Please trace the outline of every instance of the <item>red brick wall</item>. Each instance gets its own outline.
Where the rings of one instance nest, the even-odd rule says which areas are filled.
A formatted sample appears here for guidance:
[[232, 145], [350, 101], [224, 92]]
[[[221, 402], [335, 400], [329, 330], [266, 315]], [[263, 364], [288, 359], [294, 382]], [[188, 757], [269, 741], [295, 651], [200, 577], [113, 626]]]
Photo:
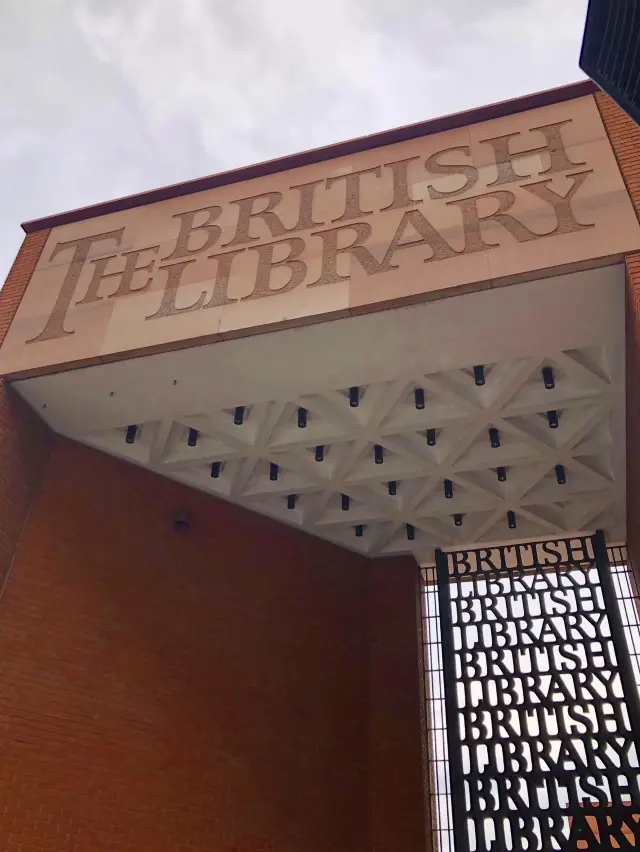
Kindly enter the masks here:
[[[2, 852], [84, 852], [109, 849], [113, 852], [232, 852], [354, 852], [421, 849], [422, 817], [415, 610], [415, 568], [410, 562], [390, 560], [377, 564], [66, 440], [58, 438], [22, 539], [0, 609], [0, 835]], [[181, 534], [172, 529], [175, 511], [188, 510], [192, 528]]]
[[[22, 532], [32, 498], [38, 483], [48, 452], [51, 432], [21, 399], [9, 391], [4, 381], [0, 378], [0, 592], [8, 575], [17, 543]], [[49, 230], [32, 233], [26, 237], [0, 293], [0, 345], [4, 338], [40, 256], [49, 233]]]
[[599, 92], [595, 97], [605, 128], [609, 137], [624, 180], [636, 210], [640, 216], [640, 129], [605, 93]]
[[369, 732], [369, 810], [372, 852], [423, 852], [425, 845], [424, 804], [419, 693], [409, 685], [419, 683], [418, 648], [418, 566], [413, 557], [371, 561], [368, 566], [370, 627]]
[[[636, 574], [640, 580], [640, 454], [638, 450], [638, 438], [640, 434], [640, 253], [626, 257], [627, 277], [626, 320], [626, 418], [627, 440], [627, 541], [629, 554]], [[640, 218], [640, 128], [605, 94], [597, 93], [596, 100], [624, 180], [637, 213]]]
[[27, 235], [24, 240], [2, 288], [0, 300], [0, 344], [4, 339], [6, 334], [23, 296], [29, 281], [37, 264], [51, 230], [43, 230]]

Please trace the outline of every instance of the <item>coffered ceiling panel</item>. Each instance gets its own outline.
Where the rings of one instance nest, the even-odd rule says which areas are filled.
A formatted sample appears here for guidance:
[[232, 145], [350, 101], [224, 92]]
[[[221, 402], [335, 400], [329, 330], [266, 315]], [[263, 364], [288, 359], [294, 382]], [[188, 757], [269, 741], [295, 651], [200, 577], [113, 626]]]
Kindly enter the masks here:
[[612, 266], [329, 323], [23, 380], [14, 385], [57, 431], [150, 470], [367, 555], [413, 553], [422, 561], [432, 560], [434, 549], [550, 537], [603, 528], [611, 541], [624, 540], [624, 280], [621, 266]]
[[180, 418], [125, 425], [80, 436], [83, 441], [121, 457], [152, 467], [155, 471], [372, 556], [491, 539], [503, 540], [561, 534], [607, 521], [618, 497], [612, 464], [611, 387], [607, 372], [607, 351], [602, 347], [484, 365], [477, 380], [472, 367], [390, 381], [238, 407], [183, 414]]

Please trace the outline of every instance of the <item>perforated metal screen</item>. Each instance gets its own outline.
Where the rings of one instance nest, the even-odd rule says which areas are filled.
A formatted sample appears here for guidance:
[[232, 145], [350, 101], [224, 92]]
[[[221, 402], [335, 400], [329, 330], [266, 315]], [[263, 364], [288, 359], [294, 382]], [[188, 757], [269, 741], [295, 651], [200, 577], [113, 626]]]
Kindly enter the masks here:
[[423, 626], [429, 730], [429, 763], [433, 848], [461, 852], [480, 850], [590, 848], [632, 847], [638, 843], [640, 800], [636, 727], [640, 716], [636, 683], [640, 680], [640, 629], [635, 585], [627, 567], [625, 548], [609, 548], [609, 565], [602, 545], [599, 566], [591, 538], [508, 549], [510, 564], [498, 550], [440, 555], [439, 585], [432, 569], [424, 571]]

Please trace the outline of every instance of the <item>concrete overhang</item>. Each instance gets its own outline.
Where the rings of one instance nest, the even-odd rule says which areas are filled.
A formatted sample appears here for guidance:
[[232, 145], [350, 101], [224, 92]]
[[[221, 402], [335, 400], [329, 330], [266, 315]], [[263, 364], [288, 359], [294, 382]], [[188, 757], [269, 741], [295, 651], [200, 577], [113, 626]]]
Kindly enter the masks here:
[[422, 562], [432, 560], [433, 550], [605, 530], [611, 543], [625, 540], [624, 330], [625, 256], [640, 249], [640, 228], [589, 83], [579, 85], [209, 178], [27, 224], [29, 250], [42, 252], [0, 350], [0, 372], [56, 432], [372, 557], [411, 552]]
[[[625, 541], [624, 334], [624, 265], [618, 264], [381, 312], [20, 380], [13, 386], [55, 431], [166, 476], [371, 556], [413, 552], [420, 561], [431, 560], [434, 548], [569, 535], [603, 527], [611, 541]], [[552, 368], [554, 388], [546, 389], [541, 368]], [[473, 366], [484, 365], [485, 385], [476, 385]], [[424, 390], [425, 408], [416, 408], [415, 389]], [[350, 406], [349, 388], [358, 388], [358, 407]], [[500, 447], [491, 447], [490, 428], [498, 429]], [[557, 483], [556, 465], [563, 465], [567, 483]], [[242, 425], [233, 423], [237, 406], [245, 408]], [[550, 428], [548, 411], [558, 412], [558, 428]], [[129, 425], [137, 426], [134, 444], [126, 442]], [[298, 425], [298, 409], [307, 411], [306, 428]], [[453, 497], [445, 497], [444, 480], [452, 481]], [[189, 429], [197, 430], [196, 446], [189, 446]], [[516, 528], [508, 528], [508, 512], [515, 512]], [[435, 430], [435, 445], [429, 446], [427, 430]], [[505, 467], [506, 480], [500, 483], [496, 469]], [[375, 446], [381, 447], [383, 463], [376, 463]], [[316, 461], [316, 447], [323, 447], [323, 461]], [[218, 477], [210, 475], [215, 462], [220, 462]], [[389, 482], [397, 483], [395, 496], [389, 495]]]

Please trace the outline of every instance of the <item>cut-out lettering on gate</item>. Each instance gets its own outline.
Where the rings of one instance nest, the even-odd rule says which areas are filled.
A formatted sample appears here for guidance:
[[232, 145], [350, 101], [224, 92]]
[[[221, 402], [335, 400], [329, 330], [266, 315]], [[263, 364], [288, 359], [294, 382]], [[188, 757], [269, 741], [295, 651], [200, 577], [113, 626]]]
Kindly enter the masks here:
[[489, 852], [493, 850], [632, 848], [640, 843], [640, 767], [638, 749], [638, 698], [634, 678], [629, 676], [628, 654], [607, 565], [598, 562], [596, 539], [583, 537], [564, 541], [526, 544], [439, 555], [438, 577], [456, 852]]

